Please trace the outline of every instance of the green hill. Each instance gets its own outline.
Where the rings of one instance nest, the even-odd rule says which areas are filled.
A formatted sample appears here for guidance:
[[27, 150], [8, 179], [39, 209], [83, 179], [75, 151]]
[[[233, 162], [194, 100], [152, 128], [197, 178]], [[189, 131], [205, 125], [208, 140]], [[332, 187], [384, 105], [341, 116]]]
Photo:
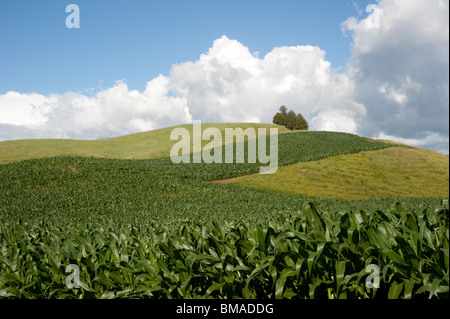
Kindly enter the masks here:
[[[175, 142], [170, 140], [170, 134], [173, 129], [177, 127], [181, 127], [186, 128], [192, 135], [192, 125], [186, 124], [139, 133], [112, 138], [96, 140], [47, 139], [20, 140], [6, 141], [0, 142], [0, 164], [35, 158], [43, 158], [59, 156], [75, 156], [109, 158], [134, 159], [149, 159], [169, 156], [170, 149]], [[268, 124], [244, 123], [217, 124], [209, 123], [207, 124], [202, 124], [202, 130], [212, 126], [220, 129], [223, 133], [225, 128], [234, 128], [239, 127], [244, 128], [278, 128], [279, 133], [291, 132], [284, 127]], [[207, 143], [203, 141], [203, 145]]]
[[[262, 163], [185, 163], [173, 164], [169, 156], [150, 159], [131, 159], [73, 156], [33, 159], [0, 165], [0, 216], [23, 216], [27, 219], [46, 216], [59, 216], [62, 212], [77, 219], [81, 216], [98, 217], [97, 213], [119, 220], [139, 215], [166, 219], [181, 215], [203, 219], [212, 216], [257, 218], [274, 214], [280, 209], [297, 210], [299, 201], [312, 200], [319, 207], [328, 209], [343, 207], [366, 207], [367, 202], [344, 200], [363, 198], [368, 199], [386, 198], [390, 200], [378, 203], [380, 207], [387, 207], [401, 197], [424, 197], [433, 198], [448, 197], [445, 192], [448, 188], [448, 164], [436, 153], [369, 139], [348, 133], [307, 131], [279, 135], [278, 172], [270, 175], [258, 175]], [[163, 130], [169, 141], [163, 140], [161, 131], [157, 132], [156, 144], [166, 151], [152, 154], [163, 155], [174, 142], [168, 139], [167, 130]], [[236, 180], [229, 185], [210, 182], [253, 174]], [[121, 156], [125, 155], [124, 149], [132, 147], [118, 142], [119, 138], [112, 140], [120, 145]], [[146, 133], [135, 136], [125, 136], [122, 140], [143, 138]], [[378, 179], [386, 179], [385, 183], [379, 184]], [[413, 166], [409, 170], [405, 163]], [[362, 193], [367, 196], [354, 196]], [[152, 140], [144, 142], [151, 145]], [[157, 147], [150, 147], [151, 152]]]
[[[261, 163], [173, 163], [167, 155], [175, 141], [169, 141], [170, 128], [99, 141], [40, 140], [1, 142], [0, 146], [2, 163], [0, 167], [0, 298], [48, 299], [115, 298], [156, 298], [160, 299], [221, 298], [265, 299], [270, 298], [349, 298], [353, 299], [388, 298], [448, 298], [448, 158], [433, 152], [345, 133], [305, 131], [279, 135], [278, 172], [271, 175], [258, 175]], [[378, 266], [382, 283], [379, 289], [372, 289], [365, 284], [368, 266]], [[79, 288], [67, 285], [68, 266], [79, 268]], [[243, 177], [230, 183], [211, 183], [234, 177]], [[240, 124], [222, 124], [221, 128], [230, 127], [246, 127]], [[248, 154], [249, 140], [244, 145]]]
[[[164, 170], [181, 177], [211, 180], [225, 179], [223, 183], [252, 187], [278, 192], [323, 198], [335, 198], [358, 199], [386, 197], [436, 197], [449, 195], [449, 168], [448, 157], [438, 153], [388, 141], [374, 140], [345, 133], [328, 132], [290, 131], [283, 127], [267, 124], [243, 123], [202, 124], [202, 130], [212, 127], [219, 128], [224, 138], [224, 128], [278, 128], [279, 133], [291, 133], [279, 135], [279, 168], [276, 174], [266, 175], [258, 175], [260, 165], [247, 163], [230, 165], [224, 164], [171, 165], [168, 156], [175, 141], [170, 141], [170, 133], [174, 128], [181, 127], [186, 128], [192, 135], [192, 125], [182, 125], [113, 138], [97, 140], [71, 140], [57, 139], [35, 140], [20, 140], [0, 142], [0, 164], [15, 162], [22, 160], [63, 156], [126, 159], [161, 159], [157, 163], [164, 162]], [[202, 140], [202, 147], [209, 142]], [[243, 177], [233, 180], [226, 180], [235, 177]]]
[[279, 192], [325, 198], [339, 198], [356, 199], [379, 198], [430, 197], [449, 196], [449, 164], [448, 157], [439, 153], [425, 150], [401, 147], [392, 147], [379, 150], [335, 156], [316, 161], [299, 163], [279, 168], [276, 174], [268, 175], [258, 175], [246, 176], [229, 182], [233, 184], [259, 188]]

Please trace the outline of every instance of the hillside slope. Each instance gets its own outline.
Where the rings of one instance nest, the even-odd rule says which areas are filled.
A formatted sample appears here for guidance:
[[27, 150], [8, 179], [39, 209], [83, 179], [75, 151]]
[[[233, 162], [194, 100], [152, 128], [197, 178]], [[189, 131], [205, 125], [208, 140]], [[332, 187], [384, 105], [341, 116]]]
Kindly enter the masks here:
[[[377, 198], [436, 197], [448, 197], [449, 167], [448, 157], [438, 153], [386, 141], [374, 140], [347, 133], [310, 131], [281, 134], [278, 138], [278, 170], [276, 174], [268, 175], [258, 175], [260, 167], [267, 166], [256, 163], [226, 164], [224, 158], [224, 151], [222, 163], [180, 164], [174, 165], [169, 157], [171, 147], [177, 142], [170, 140], [170, 134], [175, 127], [184, 127], [192, 134], [192, 125], [181, 125], [172, 127], [114, 138], [99, 140], [24, 140], [0, 142], [0, 165], [27, 159], [66, 156], [122, 159], [154, 159], [145, 165], [147, 171], [158, 170], [166, 172], [166, 176], [207, 181], [212, 181], [242, 176], [227, 183], [295, 195], [322, 198], [356, 199]], [[220, 128], [223, 138], [225, 128], [265, 128], [278, 127], [269, 124], [237, 123], [202, 124], [202, 130], [211, 127]], [[278, 126], [279, 133], [291, 132], [284, 128]], [[210, 142], [203, 140], [203, 146]]]
[[[192, 124], [186, 124], [165, 128], [113, 138], [94, 140], [49, 139], [38, 139], [6, 141], [0, 142], [0, 164], [35, 158], [43, 158], [61, 156], [73, 156], [126, 159], [149, 159], [169, 156], [170, 150], [175, 142], [170, 140], [170, 134], [173, 129], [179, 127], [185, 128], [192, 134]], [[234, 128], [239, 127], [244, 129], [249, 128], [278, 128], [278, 133], [282, 133], [291, 132], [287, 129], [278, 125], [251, 123], [221, 123], [219, 124], [209, 123], [207, 124], [202, 124], [202, 130], [210, 127], [214, 127], [220, 129], [224, 138], [224, 128]], [[203, 145], [208, 144], [207, 140]]]
[[336, 156], [309, 162], [302, 162], [279, 168], [276, 174], [268, 175], [257, 175], [247, 176], [230, 181], [231, 184], [246, 186], [284, 193], [326, 198], [358, 199], [377, 198], [435, 197], [449, 196], [449, 161], [447, 156], [427, 150], [402, 147], [392, 147], [383, 149]]
[[[157, 299], [224, 298], [375, 298], [385, 299], [395, 297], [439, 298], [448, 299], [448, 204], [448, 193], [442, 198], [436, 197], [448, 190], [448, 158], [432, 152], [375, 140], [347, 133], [307, 131], [278, 135], [278, 172], [272, 175], [241, 177], [240, 182], [247, 181], [247, 186], [217, 183], [210, 181], [258, 173], [261, 163], [222, 163], [175, 163], [166, 155], [175, 142], [169, 140], [170, 129], [99, 141], [34, 141], [2, 144], [2, 156], [17, 160], [19, 156], [47, 155], [57, 152], [75, 152], [75, 156], [65, 156], [17, 161], [0, 165], [0, 298], [42, 299], [55, 298], [152, 298]], [[383, 283], [378, 290], [370, 290], [363, 280], [369, 263], [378, 266]], [[68, 265], [79, 267], [79, 290], [67, 286]], [[400, 192], [410, 192], [416, 188], [431, 197], [398, 198]], [[365, 189], [371, 197], [378, 197], [377, 189], [390, 198], [348, 199]], [[163, 156], [149, 159], [124, 159], [132, 157]], [[247, 153], [254, 149], [251, 142], [246, 141]], [[257, 188], [254, 178], [266, 189]], [[103, 156], [113, 156], [122, 158], [97, 158]], [[378, 181], [383, 175], [387, 181]]]

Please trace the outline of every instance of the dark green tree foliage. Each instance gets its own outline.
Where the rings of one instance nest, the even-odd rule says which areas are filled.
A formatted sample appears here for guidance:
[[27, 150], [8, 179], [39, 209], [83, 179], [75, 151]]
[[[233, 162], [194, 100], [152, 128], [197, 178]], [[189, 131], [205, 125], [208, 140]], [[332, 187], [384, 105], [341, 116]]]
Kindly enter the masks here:
[[286, 128], [293, 130], [295, 126], [297, 121], [297, 117], [296, 113], [292, 110], [290, 110], [287, 115], [286, 118]]
[[278, 112], [278, 114], [277, 112], [273, 118], [273, 124], [284, 126], [286, 126], [286, 118], [283, 114]]
[[301, 113], [296, 114], [293, 110], [288, 111], [287, 107], [283, 105], [279, 108], [279, 112], [276, 113], [273, 118], [273, 124], [284, 126], [291, 130], [308, 130], [309, 126], [307, 122]]
[[281, 114], [285, 117], [287, 116], [288, 111], [287, 107], [283, 105], [283, 106], [280, 107], [279, 110]]
[[303, 117], [301, 113], [298, 113], [296, 123], [294, 129], [297, 130], [308, 130], [309, 128], [309, 126], [307, 122], [304, 117]]

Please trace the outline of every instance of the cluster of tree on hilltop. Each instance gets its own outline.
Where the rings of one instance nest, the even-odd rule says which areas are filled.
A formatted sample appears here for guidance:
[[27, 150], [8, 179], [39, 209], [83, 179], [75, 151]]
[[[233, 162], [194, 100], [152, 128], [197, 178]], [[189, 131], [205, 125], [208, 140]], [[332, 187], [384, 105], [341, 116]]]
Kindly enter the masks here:
[[288, 111], [287, 107], [283, 105], [280, 107], [279, 112], [274, 115], [273, 120], [273, 124], [280, 125], [285, 127], [291, 130], [308, 130], [309, 126], [308, 123], [302, 115], [301, 113], [296, 114], [293, 110]]

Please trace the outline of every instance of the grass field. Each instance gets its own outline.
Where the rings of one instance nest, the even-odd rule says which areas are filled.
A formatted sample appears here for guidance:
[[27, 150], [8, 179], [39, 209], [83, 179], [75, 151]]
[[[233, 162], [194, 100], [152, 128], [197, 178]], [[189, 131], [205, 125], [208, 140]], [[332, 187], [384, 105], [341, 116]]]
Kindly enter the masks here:
[[[81, 140], [59, 139], [31, 140], [20, 140], [0, 142], [0, 164], [35, 158], [46, 158], [58, 156], [75, 156], [109, 158], [134, 159], [149, 159], [169, 156], [170, 150], [174, 143], [170, 139], [170, 133], [176, 127], [170, 127], [151, 131], [112, 138], [97, 140]], [[224, 139], [224, 129], [239, 127], [244, 129], [249, 128], [267, 128], [267, 132], [271, 128], [278, 128], [279, 133], [291, 132], [284, 127], [268, 124], [242, 123], [225, 124], [213, 123], [203, 124], [202, 128], [214, 127], [220, 129]], [[179, 125], [178, 127], [186, 128], [192, 136], [192, 125]], [[208, 143], [202, 140], [202, 146]]]
[[[10, 162], [0, 166], [0, 298], [359, 298], [449, 298], [448, 249], [448, 158], [432, 152], [343, 133], [323, 132], [300, 132], [279, 135], [279, 173], [265, 176], [268, 187], [261, 189], [256, 180], [264, 176], [245, 177], [227, 185], [210, 181], [258, 173], [260, 163], [228, 164], [173, 164], [167, 156], [173, 141], [168, 140], [169, 130], [162, 130], [116, 139], [86, 142], [101, 144], [102, 155], [91, 157], [96, 150], [85, 148], [82, 140], [73, 156], [19, 160], [18, 153], [1, 154], [2, 160]], [[381, 285], [377, 290], [367, 287], [368, 266], [379, 268]], [[79, 268], [79, 289], [66, 285], [69, 265]], [[60, 141], [36, 141], [45, 150], [36, 157], [48, 157]], [[132, 140], [140, 150], [129, 156], [154, 156], [154, 159], [124, 159], [133, 148]], [[0, 149], [6, 150], [16, 143], [25, 147], [24, 141], [0, 142]], [[319, 172], [302, 179], [307, 170]], [[371, 197], [361, 200], [348, 198], [364, 195]], [[370, 185], [363, 192], [360, 188], [361, 182]], [[378, 185], [383, 178], [391, 180], [383, 186]], [[27, 156], [33, 156], [32, 150], [21, 150]], [[408, 193], [408, 188], [415, 196], [400, 196]], [[155, 140], [145, 140], [154, 133]], [[299, 192], [307, 187], [311, 193]]]
[[438, 153], [424, 150], [400, 147], [393, 147], [385, 149], [331, 157], [321, 160], [310, 162], [303, 162], [279, 168], [277, 174], [267, 175], [253, 175], [229, 181], [233, 184], [259, 188], [286, 193], [303, 195], [322, 198], [338, 198], [357, 199], [380, 198], [430, 197], [449, 196], [449, 164], [448, 157]]

